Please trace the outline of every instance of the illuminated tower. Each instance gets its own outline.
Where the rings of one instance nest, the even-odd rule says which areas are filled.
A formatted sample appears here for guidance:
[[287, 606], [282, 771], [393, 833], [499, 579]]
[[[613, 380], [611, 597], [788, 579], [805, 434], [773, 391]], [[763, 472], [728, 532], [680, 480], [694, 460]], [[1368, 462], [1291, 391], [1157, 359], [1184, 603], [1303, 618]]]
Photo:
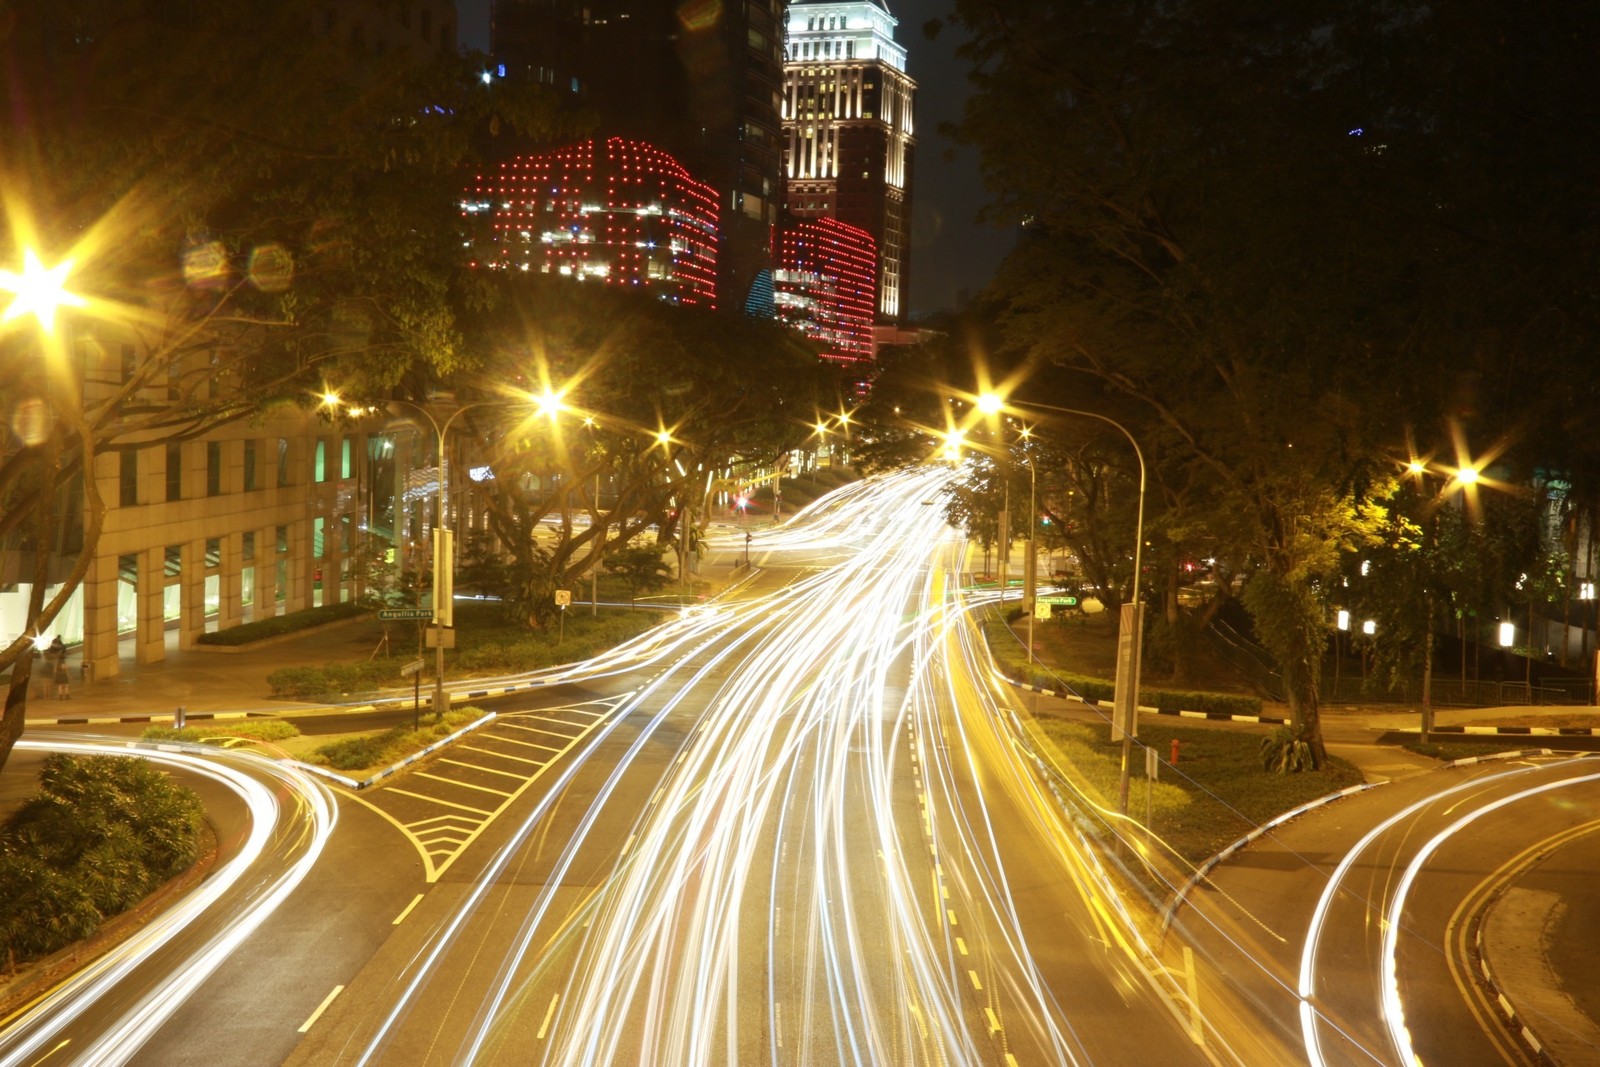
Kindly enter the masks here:
[[547, 153], [513, 157], [479, 176], [466, 191], [463, 208], [475, 224], [478, 265], [513, 271], [549, 274], [655, 290], [667, 301], [715, 308], [718, 237], [717, 195], [714, 189], [695, 180], [673, 157], [647, 143], [614, 137], [601, 141], [592, 140]]
[[830, 217], [866, 231], [878, 243], [878, 320], [897, 323], [904, 320], [909, 265], [909, 224], [912, 192], [914, 83], [905, 70], [905, 49], [892, 38], [898, 20], [887, 11], [886, 0], [858, 0], [854, 2], [797, 0], [788, 7], [783, 118], [786, 137], [785, 168], [789, 212], [798, 217]]

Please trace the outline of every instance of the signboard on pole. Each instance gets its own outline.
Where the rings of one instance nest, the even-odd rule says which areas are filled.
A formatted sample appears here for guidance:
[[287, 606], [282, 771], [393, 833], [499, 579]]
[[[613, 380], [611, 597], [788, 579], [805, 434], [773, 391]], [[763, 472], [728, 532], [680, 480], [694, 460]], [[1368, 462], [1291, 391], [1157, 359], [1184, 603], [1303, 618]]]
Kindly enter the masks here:
[[425, 632], [425, 647], [432, 648], [443, 648], [447, 649], [456, 647], [456, 630], [434, 626], [427, 628]]
[[1124, 603], [1120, 612], [1115, 683], [1114, 708], [1111, 736], [1112, 742], [1121, 741], [1125, 733], [1129, 737], [1137, 737], [1137, 715], [1140, 639], [1142, 632], [1143, 605]]
[[401, 676], [408, 676], [421, 671], [424, 665], [424, 661], [419, 658], [406, 664], [401, 667], [400, 672]]
[[564, 608], [570, 605], [572, 601], [572, 590], [559, 589], [554, 591], [554, 602], [556, 606]]
[[423, 608], [381, 609], [377, 612], [377, 617], [381, 620], [421, 619], [430, 621], [435, 613], [431, 607]]

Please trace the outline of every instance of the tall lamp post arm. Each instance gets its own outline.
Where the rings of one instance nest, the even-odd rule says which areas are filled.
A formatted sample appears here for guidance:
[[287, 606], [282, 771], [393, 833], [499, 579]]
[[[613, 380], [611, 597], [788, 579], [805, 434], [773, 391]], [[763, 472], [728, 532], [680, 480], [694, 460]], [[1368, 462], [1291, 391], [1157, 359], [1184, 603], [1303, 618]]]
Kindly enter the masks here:
[[1142, 450], [1131, 432], [1118, 421], [1097, 412], [1039, 403], [1023, 402], [1015, 406], [1044, 410], [1093, 419], [1113, 427], [1125, 437], [1133, 448], [1139, 467], [1139, 488], [1137, 505], [1134, 565], [1130, 596], [1134, 620], [1129, 678], [1130, 691], [1125, 702], [1119, 702], [1126, 710], [1127, 721], [1120, 724], [1122, 734], [1121, 763], [1119, 777], [1119, 813], [1127, 815], [1130, 784], [1132, 733], [1136, 725], [1142, 631], [1141, 625], [1140, 586], [1142, 567], [1143, 529], [1147, 481], [1147, 469]]

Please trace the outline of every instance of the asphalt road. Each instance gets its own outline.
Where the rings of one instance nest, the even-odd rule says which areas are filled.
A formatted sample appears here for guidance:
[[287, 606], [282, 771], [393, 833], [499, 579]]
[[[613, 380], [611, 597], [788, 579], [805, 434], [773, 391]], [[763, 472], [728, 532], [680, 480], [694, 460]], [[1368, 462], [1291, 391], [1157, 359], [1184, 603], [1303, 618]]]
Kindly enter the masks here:
[[[444, 867], [371, 957], [334, 984], [343, 985], [288, 1063], [1027, 1063], [1229, 1060], [1224, 1034], [1192, 1032], [1179, 983], [1151, 964], [1068, 818], [1015, 758], [947, 595], [948, 533], [921, 503], [927, 487], [905, 482], [796, 527], [765, 561], [764, 578], [721, 616], [688, 621], [673, 655], [534, 712], [501, 715], [495, 727], [545, 731], [551, 752], [522, 789], [497, 745], [453, 746], [451, 758], [464, 765], [425, 781], [413, 773], [367, 799], [395, 829], [416, 838], [431, 803], [440, 819], [478, 820], [469, 843]], [[556, 718], [575, 732], [557, 738]]]
[[[1514, 1038], [1477, 976], [1478, 929], [1500, 891], [1523, 878], [1531, 860], [1593, 829], [1600, 798], [1600, 763], [1571, 757], [1488, 762], [1394, 782], [1303, 816], [1266, 836], [1213, 872], [1180, 913], [1179, 927], [1274, 1016], [1300, 1018], [1301, 1060], [1329, 1064], [1459, 1064], [1535, 1062]], [[1571, 892], [1571, 863], [1545, 865], [1544, 873]], [[1593, 975], [1593, 965], [1569, 959], [1572, 976]], [[1585, 902], [1574, 914], [1592, 917], [1593, 906]], [[1539, 944], [1523, 944], [1522, 952], [1538, 953]]]

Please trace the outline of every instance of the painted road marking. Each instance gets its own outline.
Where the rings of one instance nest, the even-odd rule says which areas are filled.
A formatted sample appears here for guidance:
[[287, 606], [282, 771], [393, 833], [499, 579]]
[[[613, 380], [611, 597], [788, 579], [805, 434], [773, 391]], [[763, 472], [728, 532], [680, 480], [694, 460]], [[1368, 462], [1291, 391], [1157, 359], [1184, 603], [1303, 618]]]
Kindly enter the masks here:
[[298, 1029], [298, 1033], [306, 1033], [346, 986], [337, 984], [324, 999], [305, 1022]]
[[977, 972], [969, 969], [969, 978], [973, 986], [976, 991], [982, 991], [983, 987]]
[[412, 900], [395, 918], [392, 922], [392, 925], [399, 925], [410, 913], [423, 898], [423, 894], [419, 893]]
[[[557, 759], [576, 748], [626, 702], [630, 695], [591, 702], [601, 710], [562, 709], [573, 715], [591, 719], [582, 725], [565, 720], [542, 720], [558, 726], [573, 727], [573, 733], [544, 730], [500, 718], [495, 724], [449, 750], [452, 755], [439, 758], [431, 771], [414, 771], [407, 783], [413, 790], [391, 785], [374, 795], [413, 799], [430, 806], [451, 809], [449, 814], [407, 819], [364, 797], [355, 797], [395, 826], [412, 842], [424, 859], [426, 881], [433, 884], [495, 818], [535, 783]], [[434, 781], [443, 786], [459, 786], [499, 800], [493, 811], [452, 801], [420, 791]], [[519, 784], [510, 792], [463, 779], [468, 772], [479, 772], [517, 780]], [[566, 747], [554, 748], [506, 736], [512, 729], [534, 732], [562, 740]], [[548, 753], [548, 758], [528, 758], [499, 750], [511, 746]], [[451, 776], [449, 769], [458, 767], [464, 777]], [[501, 761], [509, 763], [513, 769], [488, 764]], [[474, 753], [479, 762], [470, 762], [467, 753]]]
[[431, 803], [473, 813], [487, 818], [495, 814], [490, 811], [444, 800], [426, 795], [395, 787], [390, 787], [385, 791], [391, 794], [407, 796]]
[[418, 771], [413, 777], [425, 778], [464, 788], [472, 789], [502, 797], [510, 797], [513, 793], [433, 774], [428, 772]]
[[552, 998], [540, 1028], [535, 1038], [542, 1041], [547, 1035], [550, 1025], [555, 1013], [560, 994], [559, 993], [552, 996]]
[[469, 769], [512, 778], [520, 782], [525, 779], [527, 775], [465, 762], [449, 758], [441, 757], [437, 762]]
[[463, 744], [458, 747], [462, 750], [478, 752], [493, 757], [530, 765], [541, 768], [547, 765], [548, 761], [530, 759], [499, 752], [474, 745]]

